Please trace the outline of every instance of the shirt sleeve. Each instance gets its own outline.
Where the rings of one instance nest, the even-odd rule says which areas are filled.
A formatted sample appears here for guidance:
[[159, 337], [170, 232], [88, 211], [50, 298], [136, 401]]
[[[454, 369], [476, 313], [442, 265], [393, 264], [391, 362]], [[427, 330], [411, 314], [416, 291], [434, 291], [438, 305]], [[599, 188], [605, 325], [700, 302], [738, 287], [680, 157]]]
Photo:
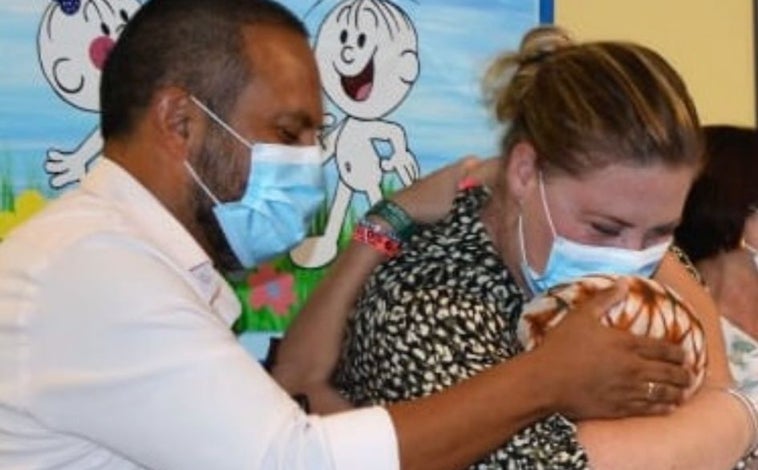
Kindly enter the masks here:
[[389, 414], [380, 407], [368, 408], [326, 417], [307, 416], [238, 343], [233, 335], [178, 267], [145, 245], [104, 238], [78, 244], [48, 266], [37, 281], [39, 308], [30, 316], [27, 394], [29, 413], [51, 429], [81, 437], [86, 444], [105, 447], [141, 466], [153, 469], [213, 470], [266, 469], [398, 469], [399, 463], [395, 433]]

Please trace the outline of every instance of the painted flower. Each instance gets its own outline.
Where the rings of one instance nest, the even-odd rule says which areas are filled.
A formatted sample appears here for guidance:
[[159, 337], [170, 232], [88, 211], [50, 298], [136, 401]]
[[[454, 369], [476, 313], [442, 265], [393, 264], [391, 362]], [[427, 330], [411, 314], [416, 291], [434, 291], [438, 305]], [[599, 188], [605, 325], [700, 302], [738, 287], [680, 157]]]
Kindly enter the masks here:
[[294, 282], [293, 277], [290, 273], [285, 273], [277, 272], [272, 265], [266, 264], [248, 276], [248, 282], [250, 289], [249, 303], [254, 309], [258, 309], [268, 306], [276, 314], [282, 316], [287, 315], [289, 309], [295, 301], [295, 297], [293, 287]]

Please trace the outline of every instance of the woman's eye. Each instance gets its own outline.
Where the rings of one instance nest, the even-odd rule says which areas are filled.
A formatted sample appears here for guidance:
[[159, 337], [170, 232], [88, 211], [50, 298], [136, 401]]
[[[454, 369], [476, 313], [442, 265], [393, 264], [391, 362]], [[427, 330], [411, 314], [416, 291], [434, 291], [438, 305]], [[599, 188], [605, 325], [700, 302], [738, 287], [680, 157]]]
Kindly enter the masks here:
[[621, 233], [620, 229], [599, 224], [591, 224], [592, 227], [596, 232], [606, 236], [617, 236]]
[[664, 228], [653, 231], [651, 238], [653, 242], [661, 242], [665, 240], [673, 238], [675, 229], [673, 228]]

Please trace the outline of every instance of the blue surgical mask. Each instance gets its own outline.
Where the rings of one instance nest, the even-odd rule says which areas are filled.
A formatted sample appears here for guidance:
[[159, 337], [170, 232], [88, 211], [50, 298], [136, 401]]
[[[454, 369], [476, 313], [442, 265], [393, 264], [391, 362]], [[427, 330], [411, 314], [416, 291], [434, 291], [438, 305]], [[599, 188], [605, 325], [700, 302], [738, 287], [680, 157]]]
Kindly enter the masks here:
[[540, 176], [540, 192], [543, 206], [553, 237], [553, 241], [549, 256], [543, 272], [539, 274], [529, 266], [526, 256], [522, 218], [519, 214], [518, 228], [521, 257], [521, 270], [530, 290], [536, 295], [558, 284], [569, 282], [574, 279], [591, 274], [610, 274], [649, 277], [655, 272], [670, 244], [669, 240], [642, 250], [633, 250], [615, 247], [587, 245], [570, 240], [557, 234], [546, 201], [544, 185]]
[[185, 164], [192, 177], [214, 203], [213, 212], [231, 249], [243, 267], [250, 268], [289, 250], [300, 242], [306, 235], [311, 219], [325, 198], [325, 183], [318, 146], [293, 146], [265, 143], [249, 143], [238, 133], [196, 98], [191, 97], [195, 104], [249, 149], [251, 162], [245, 190], [239, 201], [221, 202], [202, 181], [189, 163], [185, 160]]

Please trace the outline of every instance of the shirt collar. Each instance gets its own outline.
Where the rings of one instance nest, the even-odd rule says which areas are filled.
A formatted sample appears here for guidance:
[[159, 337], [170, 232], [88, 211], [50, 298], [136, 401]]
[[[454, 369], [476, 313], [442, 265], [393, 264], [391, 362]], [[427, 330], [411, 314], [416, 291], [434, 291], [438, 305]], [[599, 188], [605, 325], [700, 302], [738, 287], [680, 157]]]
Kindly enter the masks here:
[[101, 159], [82, 182], [82, 190], [110, 200], [131, 217], [135, 229], [158, 246], [166, 254], [185, 269], [191, 271], [211, 261], [208, 255], [184, 227], [165, 207], [155, 196], [127, 171], [115, 162], [107, 158]]
[[130, 218], [134, 230], [152, 243], [183, 270], [189, 274], [202, 297], [208, 302], [213, 310], [227, 325], [231, 325], [241, 312], [241, 306], [236, 296], [225, 280], [214, 267], [209, 256], [185, 228], [147, 188], [122, 167], [110, 159], [102, 157], [82, 181], [81, 189], [113, 203]]

